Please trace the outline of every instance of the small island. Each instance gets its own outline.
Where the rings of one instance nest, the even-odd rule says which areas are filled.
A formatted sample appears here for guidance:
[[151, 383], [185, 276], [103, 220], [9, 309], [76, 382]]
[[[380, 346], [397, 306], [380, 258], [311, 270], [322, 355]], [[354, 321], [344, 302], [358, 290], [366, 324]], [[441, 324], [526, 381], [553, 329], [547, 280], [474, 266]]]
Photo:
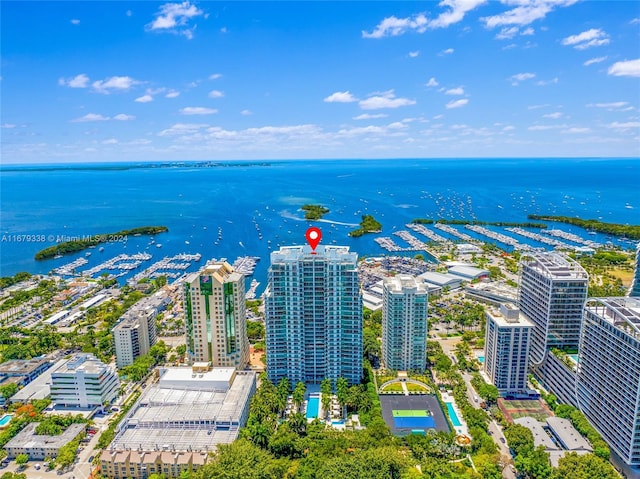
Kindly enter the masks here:
[[370, 215], [363, 215], [360, 223], [360, 227], [350, 232], [348, 236], [355, 237], [359, 237], [367, 233], [377, 233], [382, 231], [382, 224], [376, 220]]
[[73, 237], [64, 236], [59, 238], [59, 243], [39, 251], [35, 255], [35, 260], [43, 260], [53, 258], [58, 255], [62, 255], [74, 253], [89, 248], [98, 244], [113, 241], [126, 241], [126, 238], [130, 235], [138, 236], [143, 235], [153, 235], [168, 231], [167, 226], [145, 226], [127, 230], [123, 230], [115, 233], [98, 234], [92, 235]]
[[301, 208], [305, 213], [305, 219], [309, 221], [317, 220], [322, 218], [326, 214], [330, 211], [329, 209], [320, 205], [305, 204]]
[[527, 217], [534, 220], [553, 221], [578, 226], [587, 230], [612, 235], [612, 236], [625, 237], [631, 239], [640, 239], [640, 225], [631, 225], [625, 224], [607, 223], [594, 219], [587, 220], [575, 217], [544, 215], [534, 215], [532, 214]]

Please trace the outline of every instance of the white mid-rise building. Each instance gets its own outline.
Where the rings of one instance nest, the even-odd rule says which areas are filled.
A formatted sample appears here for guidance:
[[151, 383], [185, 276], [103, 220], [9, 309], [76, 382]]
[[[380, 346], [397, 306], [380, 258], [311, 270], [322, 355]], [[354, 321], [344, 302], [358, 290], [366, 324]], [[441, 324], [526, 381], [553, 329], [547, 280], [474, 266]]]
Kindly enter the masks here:
[[52, 373], [50, 390], [52, 402], [57, 406], [82, 408], [83, 409], [101, 406], [112, 402], [117, 396], [119, 385], [119, 380], [116, 371], [103, 363], [91, 354], [81, 353], [70, 358], [65, 365]]
[[276, 383], [283, 378], [287, 377], [292, 385], [299, 381], [311, 384], [318, 384], [327, 377], [334, 381], [343, 376], [351, 384], [360, 384], [362, 372], [362, 298], [358, 278], [357, 255], [344, 246], [318, 246], [314, 252], [309, 246], [282, 247], [271, 254], [271, 263], [268, 274], [269, 280], [268, 290], [265, 294], [267, 369], [269, 379]]
[[426, 284], [410, 275], [403, 274], [388, 278], [383, 281], [382, 347], [382, 355], [385, 366], [390, 369], [399, 370], [416, 370], [423, 371], [426, 366], [426, 350], [428, 306], [428, 292]]
[[578, 347], [582, 317], [582, 308], [587, 297], [589, 277], [586, 271], [575, 261], [559, 253], [554, 252], [528, 253], [520, 260], [519, 308], [534, 325], [530, 358], [532, 369], [542, 364], [549, 349], [553, 348], [574, 350]]
[[635, 469], [632, 474], [627, 470], [628, 477], [640, 477], [640, 298], [623, 298], [591, 298], [586, 302], [584, 310], [584, 320], [580, 343], [576, 385], [578, 407], [607, 442], [615, 458], [620, 460], [623, 465]]
[[486, 314], [485, 353], [484, 368], [486, 373], [503, 397], [523, 396], [527, 394], [527, 379], [532, 330], [534, 326], [520, 311], [516, 306], [510, 303], [501, 304], [499, 309], [488, 309]]
[[216, 367], [233, 367], [244, 370], [249, 361], [249, 345], [246, 328], [245, 283], [245, 277], [226, 262], [214, 262], [206, 265], [200, 272], [189, 275], [184, 282], [184, 305], [187, 342], [187, 353], [192, 361], [209, 363]]

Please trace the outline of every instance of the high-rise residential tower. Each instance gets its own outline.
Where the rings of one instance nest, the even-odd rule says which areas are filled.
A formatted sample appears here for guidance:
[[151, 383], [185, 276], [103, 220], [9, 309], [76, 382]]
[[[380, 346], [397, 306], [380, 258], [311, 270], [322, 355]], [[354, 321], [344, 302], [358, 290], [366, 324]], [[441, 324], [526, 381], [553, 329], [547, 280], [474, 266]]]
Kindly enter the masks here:
[[425, 283], [410, 275], [403, 274], [388, 278], [383, 281], [382, 349], [382, 355], [385, 367], [396, 370], [416, 370], [423, 371], [426, 365], [427, 318], [428, 314], [428, 291]]
[[640, 298], [622, 298], [590, 298], [585, 305], [577, 368], [576, 390], [578, 406], [590, 422], [601, 434], [614, 454], [614, 460], [621, 460], [625, 469], [629, 467], [635, 469], [632, 473], [626, 470], [627, 477], [640, 477]]
[[564, 349], [577, 349], [579, 341], [583, 307], [588, 291], [588, 274], [577, 262], [561, 254], [553, 252], [526, 254], [520, 262], [519, 308], [534, 325], [530, 357], [530, 364], [533, 369], [542, 364], [549, 349], [553, 348]]
[[342, 376], [351, 384], [360, 384], [362, 372], [362, 298], [358, 279], [357, 254], [342, 246], [318, 246], [313, 252], [309, 246], [290, 246], [271, 253], [271, 264], [268, 272], [269, 286], [265, 295], [267, 370], [269, 379], [275, 383], [286, 376], [292, 385], [300, 381], [310, 384], [319, 384], [325, 377], [335, 381]]
[[500, 310], [488, 309], [486, 314], [485, 353], [484, 368], [488, 376], [499, 391], [502, 397], [515, 397], [527, 395], [527, 384], [530, 343], [533, 324], [523, 315], [515, 305], [508, 303], [500, 305]]
[[187, 344], [187, 353], [193, 362], [207, 362], [216, 367], [234, 367], [241, 370], [247, 365], [249, 358], [249, 346], [246, 329], [245, 296], [245, 279], [243, 274], [237, 272], [226, 262], [214, 262], [206, 265], [200, 272], [189, 275], [184, 282], [184, 303]]
[[631, 286], [629, 295], [633, 297], [640, 297], [640, 242], [637, 246], [636, 256], [635, 263], [635, 273], [633, 281]]

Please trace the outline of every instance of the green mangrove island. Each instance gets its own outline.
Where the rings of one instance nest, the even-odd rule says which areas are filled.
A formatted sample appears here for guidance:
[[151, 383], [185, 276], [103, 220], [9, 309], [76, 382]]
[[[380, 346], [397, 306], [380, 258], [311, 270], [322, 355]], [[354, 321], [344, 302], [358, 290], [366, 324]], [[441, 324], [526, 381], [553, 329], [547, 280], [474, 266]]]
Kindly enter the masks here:
[[575, 217], [544, 215], [538, 215], [530, 214], [527, 218], [535, 220], [551, 221], [574, 225], [581, 227], [590, 231], [594, 231], [614, 236], [625, 237], [632, 239], [640, 239], [640, 225], [631, 225], [611, 223], [607, 223], [594, 219], [583, 219]]
[[63, 255], [78, 252], [96, 245], [102, 243], [113, 241], [126, 241], [126, 237], [130, 235], [153, 235], [168, 231], [167, 226], [145, 226], [127, 230], [123, 230], [115, 233], [98, 234], [79, 237], [71, 237], [67, 241], [65, 236], [62, 242], [39, 251], [35, 255], [35, 260], [43, 260], [52, 258], [58, 255]]
[[329, 209], [320, 205], [305, 204], [301, 208], [305, 213], [305, 220], [317, 220], [321, 218], [330, 211]]
[[382, 231], [382, 224], [376, 220], [370, 215], [363, 215], [360, 224], [359, 228], [354, 230], [349, 233], [349, 236], [354, 237], [359, 237], [367, 233], [376, 233]]

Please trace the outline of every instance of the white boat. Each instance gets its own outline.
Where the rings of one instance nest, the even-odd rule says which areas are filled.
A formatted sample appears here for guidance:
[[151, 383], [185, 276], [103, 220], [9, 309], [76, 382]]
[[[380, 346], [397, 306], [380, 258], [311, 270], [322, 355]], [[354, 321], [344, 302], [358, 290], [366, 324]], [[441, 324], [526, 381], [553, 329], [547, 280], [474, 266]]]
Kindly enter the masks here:
[[104, 247], [100, 247], [99, 250], [99, 252], [103, 252], [104, 251]]
[[58, 254], [54, 256], [54, 259], [59, 259], [63, 257], [63, 255], [59, 254]]
[[86, 257], [91, 256], [91, 252], [86, 252], [85, 255]]
[[161, 245], [163, 244], [160, 243], [156, 244], [157, 249], [158, 248], [160, 248], [163, 246]]

